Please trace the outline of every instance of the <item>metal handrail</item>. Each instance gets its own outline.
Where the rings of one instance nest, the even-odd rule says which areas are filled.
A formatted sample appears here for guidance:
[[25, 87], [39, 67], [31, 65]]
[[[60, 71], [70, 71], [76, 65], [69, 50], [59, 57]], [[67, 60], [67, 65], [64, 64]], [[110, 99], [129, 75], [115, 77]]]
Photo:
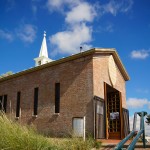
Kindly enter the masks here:
[[121, 149], [126, 142], [132, 137], [135, 135], [135, 131], [132, 131], [130, 134], [125, 137], [122, 141], [118, 143], [114, 149], [115, 150], [121, 150]]
[[134, 139], [130, 144], [127, 149], [129, 150], [133, 150], [135, 146], [136, 143], [141, 135], [142, 133], [143, 135], [143, 146], [145, 149], [145, 133], [144, 120], [144, 116], [148, 113], [146, 112], [142, 111], [144, 112], [138, 112], [134, 113], [134, 114], [133, 129], [131, 133], [125, 137], [122, 141], [118, 143], [114, 149], [115, 150], [121, 150], [125, 143], [132, 137], [136, 134], [136, 128], [137, 118], [137, 114], [141, 117], [140, 124], [140, 130], [137, 134]]
[[143, 134], [143, 147], [145, 148], [146, 145], [145, 142], [146, 144], [145, 139], [145, 133], [144, 120], [144, 116], [147, 115], [147, 112], [143, 112], [145, 111], [141, 112], [136, 113], [141, 117], [140, 124], [140, 130], [135, 137], [128, 147], [127, 150], [133, 150], [135, 146], [135, 145], [142, 134]]
[[[133, 140], [127, 148], [127, 150], [133, 150], [135, 146], [136, 143], [141, 135], [142, 133], [143, 135], [143, 129], [139, 131]], [[144, 146], [144, 148], [145, 148], [145, 147]]]

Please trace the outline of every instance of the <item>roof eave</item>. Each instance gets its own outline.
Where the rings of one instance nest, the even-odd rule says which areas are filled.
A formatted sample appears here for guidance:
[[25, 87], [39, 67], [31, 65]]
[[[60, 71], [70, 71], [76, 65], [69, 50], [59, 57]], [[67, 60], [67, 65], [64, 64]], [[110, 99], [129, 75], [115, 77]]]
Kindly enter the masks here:
[[111, 54], [113, 55], [115, 60], [118, 65], [120, 70], [123, 75], [123, 76], [126, 81], [130, 80], [130, 78], [125, 69], [115, 49], [113, 48], [92, 48], [92, 49], [70, 56], [54, 61], [52, 61], [48, 63], [44, 64], [40, 66], [34, 67], [20, 72], [0, 79], [0, 82], [4, 82], [3, 81], [18, 77], [19, 76], [29, 73], [45, 68], [56, 65], [69, 61], [85, 56], [96, 53], [102, 53]]

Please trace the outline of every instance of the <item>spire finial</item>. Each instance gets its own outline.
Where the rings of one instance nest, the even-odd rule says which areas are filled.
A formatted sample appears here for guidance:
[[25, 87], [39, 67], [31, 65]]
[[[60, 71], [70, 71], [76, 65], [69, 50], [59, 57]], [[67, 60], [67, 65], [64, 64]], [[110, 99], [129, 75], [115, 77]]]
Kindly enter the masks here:
[[46, 31], [44, 31], [44, 37], [46, 37]]

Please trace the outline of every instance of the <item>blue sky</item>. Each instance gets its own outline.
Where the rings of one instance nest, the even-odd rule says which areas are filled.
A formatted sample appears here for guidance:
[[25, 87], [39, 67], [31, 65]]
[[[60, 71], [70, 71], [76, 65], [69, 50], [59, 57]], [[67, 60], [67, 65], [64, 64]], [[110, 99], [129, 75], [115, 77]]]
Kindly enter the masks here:
[[49, 57], [56, 60], [57, 59], [79, 52], [79, 47], [83, 46], [84, 51], [92, 47], [116, 48], [131, 78], [127, 83], [126, 87], [127, 91], [127, 104], [130, 111], [130, 116], [132, 117], [134, 112], [144, 110], [150, 113], [150, 70], [148, 66], [150, 66], [150, 0], [75, 0], [28, 0], [24, 1], [20, 0], [0, 0], [0, 51], [1, 55], [0, 68], [0, 74], [10, 71], [17, 72], [34, 66], [34, 58], [38, 57], [39, 52], [43, 36], [43, 31], [47, 31], [47, 41], [49, 53]]

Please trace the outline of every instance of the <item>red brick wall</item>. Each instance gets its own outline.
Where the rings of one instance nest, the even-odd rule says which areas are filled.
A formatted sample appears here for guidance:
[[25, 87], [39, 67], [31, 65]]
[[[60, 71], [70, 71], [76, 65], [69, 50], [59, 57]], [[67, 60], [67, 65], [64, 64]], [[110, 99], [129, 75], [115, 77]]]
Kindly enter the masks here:
[[[104, 98], [104, 82], [111, 85], [109, 76], [108, 71], [108, 62], [109, 56], [107, 55], [97, 54], [93, 56], [91, 55], [80, 58], [49, 67], [29, 73], [1, 82], [0, 83], [0, 95], [8, 94], [7, 110], [7, 114], [11, 114], [11, 118], [15, 119], [16, 106], [17, 92], [20, 91], [21, 93], [21, 116], [18, 121], [24, 124], [35, 125], [40, 132], [44, 132], [47, 134], [63, 135], [68, 133], [72, 131], [72, 121], [73, 117], [82, 117], [86, 116], [86, 131], [93, 134], [94, 130], [93, 105], [93, 96], [95, 95]], [[117, 71], [117, 81], [114, 87], [121, 92], [123, 101], [123, 107], [126, 107], [125, 86], [125, 82], [118, 68]], [[53, 114], [55, 113], [55, 83], [60, 82], [60, 115]], [[37, 118], [32, 117], [33, 112], [34, 92], [34, 88], [39, 87], [38, 115]]]
[[[44, 132], [48, 134], [49, 133], [57, 135], [65, 134], [72, 131], [72, 117], [81, 117], [86, 116], [86, 128], [87, 132], [93, 132], [93, 108], [92, 104], [93, 92], [92, 56], [86, 56], [86, 57], [73, 60], [57, 65], [49, 67], [30, 73], [5, 81], [0, 83], [0, 95], [7, 94], [8, 96], [7, 109], [7, 113], [10, 113], [12, 119], [15, 119], [16, 106], [17, 92], [20, 91], [21, 93], [21, 116], [18, 121], [24, 124], [29, 124], [29, 125], [33, 124], [37, 127], [39, 131]], [[59, 116], [54, 114], [55, 110], [55, 83], [60, 81], [60, 112]], [[34, 92], [34, 88], [39, 87], [38, 113], [38, 117], [36, 118], [32, 117], [33, 112]]]

